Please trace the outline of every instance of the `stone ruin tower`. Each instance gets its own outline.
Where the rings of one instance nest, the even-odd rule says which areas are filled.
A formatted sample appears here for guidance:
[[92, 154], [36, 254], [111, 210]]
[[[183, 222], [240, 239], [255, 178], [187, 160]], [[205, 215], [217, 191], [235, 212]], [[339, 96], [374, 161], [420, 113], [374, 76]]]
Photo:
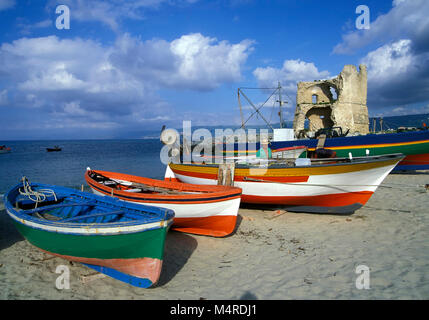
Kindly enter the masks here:
[[309, 121], [309, 130], [314, 132], [321, 128], [341, 126], [344, 133], [347, 129], [351, 133], [367, 134], [369, 131], [369, 122], [367, 104], [367, 70], [365, 65], [360, 65], [358, 71], [354, 65], [346, 65], [338, 76], [329, 80], [321, 80], [310, 82], [299, 82], [297, 85], [297, 105], [293, 124], [294, 132], [297, 137], [304, 128], [304, 123], [307, 118]]

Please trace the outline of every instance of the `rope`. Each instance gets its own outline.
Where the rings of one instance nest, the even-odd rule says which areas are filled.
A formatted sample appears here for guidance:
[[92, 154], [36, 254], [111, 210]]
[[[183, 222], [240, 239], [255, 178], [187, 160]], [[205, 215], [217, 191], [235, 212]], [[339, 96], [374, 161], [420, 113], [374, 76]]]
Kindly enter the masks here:
[[32, 189], [28, 180], [24, 175], [22, 178], [23, 188], [23, 192], [20, 187], [18, 190], [21, 195], [26, 196], [32, 201], [36, 203], [34, 208], [37, 208], [39, 202], [42, 202], [46, 200], [46, 199], [49, 195], [53, 195], [55, 199], [57, 202], [57, 198], [55, 192], [51, 189], [39, 189], [37, 192]]

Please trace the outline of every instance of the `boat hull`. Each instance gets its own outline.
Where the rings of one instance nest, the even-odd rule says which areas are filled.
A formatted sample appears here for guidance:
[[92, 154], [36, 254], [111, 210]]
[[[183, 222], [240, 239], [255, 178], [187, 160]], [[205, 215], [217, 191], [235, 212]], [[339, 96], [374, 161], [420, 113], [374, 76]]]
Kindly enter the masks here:
[[[237, 215], [240, 203], [240, 197], [233, 199], [210, 203], [194, 204], [166, 203], [162, 203], [147, 201], [130, 200], [120, 196], [122, 200], [139, 204], [143, 204], [171, 209], [175, 212], [175, 217], [171, 229], [174, 230], [187, 233], [217, 237], [224, 237], [231, 234], [234, 231], [236, 224]], [[90, 187], [95, 194], [108, 196], [111, 194], [98, 191], [97, 189]]]
[[[18, 221], [14, 219], [14, 223], [17, 229], [27, 241], [44, 252], [72, 261], [95, 265], [114, 269], [133, 277], [134, 281], [139, 280], [145, 288], [154, 285], [158, 280], [161, 272], [167, 227], [143, 232], [107, 235], [92, 235], [74, 234], [48, 231], [30, 226], [23, 221]], [[13, 213], [8, 212], [10, 216]]]
[[[104, 185], [97, 183], [86, 174], [86, 179], [87, 183], [95, 194], [107, 196], [112, 196], [125, 201], [139, 204], [165, 208], [173, 210], [175, 215], [171, 229], [174, 230], [187, 233], [217, 237], [224, 237], [230, 235], [235, 229], [240, 202], [241, 191], [237, 188], [223, 192], [211, 195], [207, 194], [203, 197], [198, 197], [194, 194], [190, 194], [169, 196], [143, 195], [116, 190]], [[138, 177], [122, 174], [115, 173], [114, 177], [129, 181], [139, 180]], [[100, 171], [96, 171], [110, 177], [112, 173]], [[146, 177], [144, 181], [149, 182]], [[168, 181], [164, 182], [168, 185]]]
[[[400, 133], [372, 134], [359, 136], [328, 138], [325, 141], [324, 148], [335, 151], [337, 157], [348, 157], [350, 152], [353, 157], [365, 156], [368, 149], [371, 156], [399, 153], [405, 154], [405, 158], [395, 167], [393, 171], [408, 170], [429, 170], [429, 130], [424, 131], [406, 132]], [[318, 143], [318, 139], [301, 139], [303, 140], [283, 141], [271, 142], [270, 146], [273, 152], [285, 148], [299, 146], [306, 146], [310, 152], [315, 150]], [[249, 149], [248, 154], [255, 154], [257, 149]], [[238, 143], [234, 147], [238, 151]], [[256, 143], [256, 148], [260, 145]]]
[[[235, 168], [234, 185], [242, 188], [242, 203], [280, 205], [293, 212], [327, 213], [352, 213], [364, 205], [389, 173], [403, 157], [396, 158], [373, 162], [363, 163], [352, 163], [341, 165], [333, 165], [285, 168], [279, 169], [245, 169]], [[214, 184], [217, 180], [217, 167], [212, 165], [169, 164], [176, 178], [187, 183], [206, 184]]]
[[[59, 199], [65, 195], [70, 198], [83, 199], [78, 202], [64, 205], [65, 210], [61, 212], [57, 211], [62, 205], [49, 205], [38, 208], [39, 212], [50, 213], [52, 218], [54, 214], [61, 220], [34, 216], [32, 212], [37, 209], [16, 209], [15, 204], [19, 196], [17, 186], [5, 195], [5, 204], [6, 210], [17, 229], [28, 242], [44, 252], [73, 261], [88, 264], [117, 279], [139, 287], [148, 287], [157, 283], [161, 272], [163, 259], [166, 235], [173, 221], [174, 213], [168, 210], [148, 207], [145, 210], [135, 205], [127, 205], [115, 199], [110, 199], [70, 189], [70, 195], [64, 191], [69, 189], [63, 188], [54, 189]], [[91, 216], [102, 214], [107, 210], [107, 215], [129, 210], [129, 214], [140, 216], [142, 218], [127, 220], [118, 220], [114, 222], [98, 222], [94, 221], [82, 222], [76, 221], [85, 221], [85, 213], [78, 219], [75, 212], [81, 208], [85, 211], [92, 207], [95, 213]], [[75, 218], [61, 217], [62, 214], [71, 215]], [[50, 185], [37, 185], [44, 190]], [[89, 204], [88, 200], [92, 200], [94, 204]], [[121, 275], [120, 279], [115, 277]]]

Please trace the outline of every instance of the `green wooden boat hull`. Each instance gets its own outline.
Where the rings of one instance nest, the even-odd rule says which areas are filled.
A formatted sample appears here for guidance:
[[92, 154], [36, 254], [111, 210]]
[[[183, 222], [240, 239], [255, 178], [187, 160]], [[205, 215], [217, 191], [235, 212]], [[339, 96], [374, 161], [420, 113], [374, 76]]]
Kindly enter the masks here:
[[162, 260], [164, 253], [164, 248], [167, 231], [165, 227], [137, 233], [132, 233], [108, 235], [79, 235], [58, 233], [36, 229], [25, 225], [19, 222], [14, 221], [15, 226], [25, 239], [35, 246], [45, 251], [55, 254], [81, 258], [110, 259], [121, 259], [150, 258]]

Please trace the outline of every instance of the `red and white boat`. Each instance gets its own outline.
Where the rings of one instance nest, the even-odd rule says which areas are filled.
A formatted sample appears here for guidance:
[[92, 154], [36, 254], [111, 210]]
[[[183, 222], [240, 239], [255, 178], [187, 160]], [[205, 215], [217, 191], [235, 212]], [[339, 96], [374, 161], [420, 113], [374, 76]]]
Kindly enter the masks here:
[[[396, 164], [404, 158], [404, 154], [394, 154], [390, 155], [352, 158], [309, 159], [275, 160], [261, 160], [258, 165], [252, 162], [243, 164], [235, 163], [233, 185], [242, 188], [242, 203], [279, 205], [284, 206], [286, 210], [297, 212], [328, 213], [352, 213], [364, 205]], [[218, 183], [219, 164], [178, 164], [170, 163], [165, 175], [186, 183], [208, 185]]]
[[5, 147], [7, 146], [4, 145], [0, 146], [0, 154], [4, 153], [8, 153], [11, 152], [11, 148], [9, 147]]
[[116, 197], [125, 201], [166, 208], [174, 210], [175, 216], [171, 229], [188, 233], [218, 237], [223, 237], [232, 233], [235, 229], [241, 194], [241, 188], [213, 185], [202, 186], [173, 181], [159, 180], [119, 173], [96, 170], [92, 170], [88, 168], [85, 175], [86, 181], [95, 194]]

